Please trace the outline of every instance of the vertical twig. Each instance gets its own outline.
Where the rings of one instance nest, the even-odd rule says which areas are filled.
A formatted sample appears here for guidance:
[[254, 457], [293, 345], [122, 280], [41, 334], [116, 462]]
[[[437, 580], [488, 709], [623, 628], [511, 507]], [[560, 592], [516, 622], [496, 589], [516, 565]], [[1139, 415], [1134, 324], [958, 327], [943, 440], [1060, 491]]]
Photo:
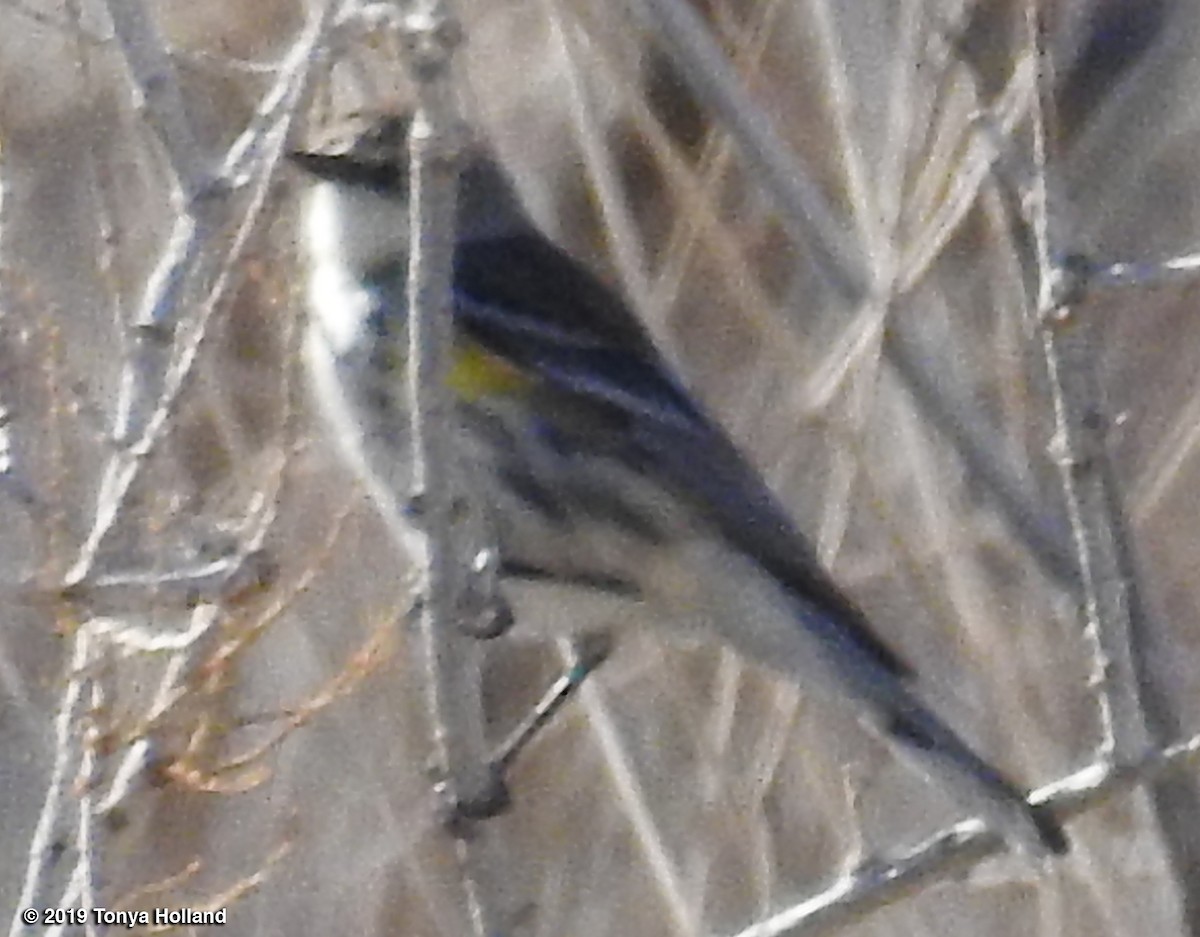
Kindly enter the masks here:
[[[1026, 0], [1026, 26], [1032, 48], [1041, 50], [1042, 68], [1034, 112], [1034, 190], [1030, 213], [1039, 278], [1038, 314], [1056, 421], [1054, 448], [1079, 559], [1086, 632], [1094, 648], [1094, 673], [1102, 727], [1101, 753], [1119, 768], [1134, 763], [1176, 731], [1173, 707], [1145, 669], [1146, 614], [1140, 603], [1136, 568], [1123, 504], [1106, 448], [1108, 426], [1104, 389], [1096, 373], [1100, 347], [1097, 321], [1077, 308], [1089, 283], [1090, 264], [1079, 259], [1063, 263], [1052, 226], [1055, 219], [1047, 177], [1049, 131], [1054, 128], [1052, 62], [1047, 54], [1035, 0]], [[1200, 918], [1200, 896], [1195, 871], [1200, 858], [1193, 834], [1197, 803], [1194, 785], [1169, 776], [1151, 780], [1148, 786], [1158, 833], [1182, 898], [1185, 927], [1194, 933]]]
[[[452, 285], [457, 179], [456, 151], [460, 134], [449, 93], [449, 58], [457, 41], [454, 21], [441, 3], [433, 3], [406, 18], [405, 27], [416, 74], [421, 77], [421, 104], [413, 121], [410, 142], [412, 158], [411, 247], [408, 283], [409, 323], [408, 348], [413, 464], [412, 506], [424, 535], [418, 539], [423, 577], [421, 588], [422, 630], [430, 658], [434, 711], [445, 718], [457, 710], [465, 716], [464, 725], [482, 741], [482, 727], [446, 681], [458, 664], [470, 658], [476, 642], [456, 627], [463, 607], [457, 592], [461, 555], [454, 552], [456, 528], [455, 456], [451, 434], [454, 423], [453, 402], [446, 387], [453, 348]], [[459, 732], [439, 732], [436, 742], [453, 802], [477, 800], [490, 786], [473, 758], [482, 748], [463, 751]]]
[[[1065, 501], [1076, 545], [1087, 635], [1093, 643], [1096, 686], [1102, 724], [1101, 753], [1123, 766], [1141, 759], [1154, 742], [1144, 711], [1140, 691], [1141, 671], [1136, 630], [1139, 622], [1135, 573], [1122, 505], [1106, 449], [1109, 419], [1105, 411], [1105, 394], [1096, 373], [1100, 347], [1093, 319], [1072, 307], [1083, 299], [1084, 277], [1071, 263], [1057, 261], [1049, 202], [1047, 126], [1052, 122], [1052, 76], [1046, 73], [1050, 64], [1043, 52], [1043, 68], [1033, 106], [1034, 185], [1030, 212], [1039, 276], [1038, 315], [1056, 423], [1052, 452], [1059, 466]], [[1026, 4], [1026, 20], [1032, 47], [1042, 48], [1036, 3], [1031, 0]]]
[[456, 844], [471, 923], [477, 937], [494, 933], [492, 889], [485, 886], [497, 873], [486, 860], [487, 838], [477, 831], [462, 828], [462, 822], [492, 813], [504, 797], [501, 778], [488, 756], [485, 739], [479, 640], [464, 627], [467, 559], [474, 554], [464, 526], [454, 520], [471, 509], [466, 493], [456, 491], [457, 463], [453, 437], [455, 416], [447, 378], [453, 351], [453, 281], [458, 159], [461, 134], [454, 105], [451, 64], [462, 30], [445, 1], [427, 0], [416, 4], [402, 22], [402, 32], [420, 103], [411, 126], [410, 252], [407, 289], [409, 386], [413, 479], [412, 504], [420, 531], [415, 559], [423, 577], [420, 588], [420, 623], [426, 656], [428, 700], [440, 794], [459, 824], [451, 829], [460, 834]]

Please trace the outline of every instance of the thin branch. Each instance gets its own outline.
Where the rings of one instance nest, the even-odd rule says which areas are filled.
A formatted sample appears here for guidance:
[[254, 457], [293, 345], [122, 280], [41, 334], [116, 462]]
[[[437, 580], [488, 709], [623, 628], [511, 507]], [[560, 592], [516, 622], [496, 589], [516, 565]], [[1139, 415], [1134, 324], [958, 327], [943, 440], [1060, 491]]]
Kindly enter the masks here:
[[73, 17], [69, 20], [60, 19], [51, 14], [36, 8], [23, 0], [3, 0], [3, 7], [17, 15], [24, 17], [38, 25], [70, 37], [81, 43], [85, 43], [92, 46], [102, 46], [109, 38], [83, 26], [78, 17]]
[[[1032, 497], [1020, 466], [1016, 464], [971, 393], [953, 379], [952, 370], [935, 364], [941, 354], [902, 314], [894, 316], [886, 335], [885, 353], [915, 402], [942, 437], [950, 443], [973, 479], [980, 482], [1010, 530], [1017, 536], [1045, 572], [1062, 586], [1074, 589], [1079, 574], [1065, 525], [1053, 517], [1047, 521], [1047, 508]], [[960, 228], [977, 199], [980, 186], [1005, 160], [1015, 128], [1029, 114], [1036, 92], [1036, 58], [1027, 52], [1018, 59], [1006, 84], [995, 103], [976, 119], [963, 157], [956, 170], [951, 191], [940, 201], [939, 208], [907, 246], [897, 284], [897, 297], [912, 293], [928, 272], [932, 262]]]
[[236, 601], [238, 597], [260, 591], [271, 584], [278, 570], [268, 552], [259, 547], [260, 533], [255, 532], [248, 543], [238, 544], [235, 550], [213, 559], [185, 563], [166, 571], [137, 569], [107, 572], [64, 587], [47, 589], [35, 580], [20, 583], [13, 588], [12, 599], [34, 607], [53, 601], [78, 603], [96, 616], [133, 608], [168, 607], [185, 610], [203, 602], [218, 604]]
[[153, 15], [140, 0], [107, 0], [106, 8], [114, 28], [114, 37], [122, 52], [135, 88], [139, 91], [147, 124], [157, 132], [164, 146], [174, 178], [188, 208], [198, 199], [212, 181], [211, 172], [193, 132], [178, 76], [164, 40], [155, 27]]
[[[293, 116], [307, 86], [329, 25], [341, 6], [331, 2], [311, 17], [259, 113], [275, 118], [266, 128], [260, 128], [261, 143], [254, 147], [241, 136], [221, 165], [227, 173], [243, 174], [245, 161], [237, 156], [249, 150], [260, 155], [253, 192], [237, 234], [214, 265], [219, 271], [203, 300], [194, 306], [195, 323], [178, 349], [172, 339], [174, 320], [184, 312], [183, 284], [192, 282], [209, 250], [212, 234], [218, 229], [217, 213], [225, 209], [225, 198], [203, 197], [203, 224], [192, 215], [197, 205], [180, 205], [181, 217], [151, 277], [133, 326], [135, 338], [122, 377], [114, 421], [114, 437], [121, 445], [106, 467], [91, 528], [66, 579], [68, 585], [82, 581], [89, 574], [102, 545], [112, 529], [147, 457], [165, 433], [169, 418], [188, 379], [211, 314], [232, 283], [234, 267], [259, 216]], [[122, 45], [141, 54], [148, 39], [140, 27], [137, 40]], [[209, 193], [229, 191], [234, 177], [218, 176], [230, 185], [210, 184]], [[165, 142], [188, 136], [175, 129], [160, 133]], [[149, 72], [164, 77], [147, 66], [130, 65], [133, 76]], [[181, 189], [199, 191], [198, 182], [181, 183]]]
[[1141, 261], [1119, 262], [1108, 264], [1090, 263], [1087, 278], [1088, 287], [1092, 290], [1103, 289], [1160, 287], [1174, 285], [1191, 285], [1200, 277], [1200, 254], [1193, 253], [1161, 261]]
[[[115, 523], [147, 455], [165, 434], [205, 334], [205, 325], [234, 280], [236, 265], [263, 210], [273, 170], [281, 155], [290, 117], [296, 110], [326, 23], [334, 12], [326, 3], [310, 20], [268, 101], [278, 105], [277, 118], [263, 133], [266, 139], [241, 224], [209, 270], [215, 270], [209, 290], [194, 308], [195, 326], [176, 350], [163, 326], [183, 313], [181, 283], [190, 282], [205, 256], [224, 200], [204, 198], [212, 189], [181, 109], [173, 111], [182, 99], [169, 57], [141, 7], [128, 0], [113, 0], [110, 9], [131, 74], [142, 94], [148, 117], [159, 130], [177, 186], [176, 208], [184, 217], [149, 284], [136, 327], [140, 338], [125, 364], [115, 422], [117, 437], [127, 444], [107, 464], [90, 532], [68, 578], [68, 584], [82, 584], [93, 567], [99, 547]], [[148, 745], [135, 745], [118, 769], [113, 789], [104, 797], [89, 794], [77, 807], [90, 813], [75, 818], [76, 868], [59, 902], [47, 897], [46, 877], [55, 866], [51, 855], [65, 841], [64, 795], [74, 766], [90, 790], [99, 771], [95, 753], [79, 732], [88, 724], [83, 710], [84, 691], [101, 692], [95, 676], [84, 672], [96, 643], [142, 638], [122, 626], [98, 618], [75, 631], [75, 654], [56, 723], [55, 759], [37, 828], [29, 847], [27, 870], [18, 907], [42, 905], [66, 906], [89, 898], [92, 888], [92, 817], [118, 803], [148, 762]], [[178, 696], [174, 688], [191, 658], [186, 648], [175, 650], [167, 664], [157, 706], [169, 706]], [[196, 224], [193, 214], [197, 203], [204, 203], [205, 224]], [[9, 933], [23, 933], [23, 924], [15, 917]], [[193, 204], [183, 204], [177, 193], [187, 193]]]
[[103, 711], [105, 695], [101, 681], [90, 678], [90, 700], [81, 735], [80, 765], [75, 784], [77, 792], [76, 861], [71, 887], [78, 887], [80, 894], [78, 902], [61, 902], [58, 907], [71, 907], [77, 905], [89, 913], [85, 928], [85, 937], [96, 937], [95, 922], [90, 912], [97, 906], [97, 870], [96, 853], [100, 847], [93, 835], [96, 785], [99, 767], [97, 714]]
[[504, 742], [493, 753], [490, 760], [496, 771], [505, 772], [547, 725], [555, 715], [578, 691], [588, 677], [610, 653], [611, 647], [607, 636], [598, 636], [591, 639], [585, 638], [577, 641], [565, 640], [560, 647], [565, 668], [564, 672], [545, 692], [540, 700]]
[[[55, 769], [31, 851], [20, 907], [35, 906], [47, 887], [45, 877], [54, 865], [45, 858], [56, 842], [51, 833], [61, 825], [62, 791], [68, 786], [78, 790], [75, 807], [75, 862], [62, 893], [49, 901], [53, 907], [95, 907], [95, 870], [97, 866], [94, 820], [106, 816], [146, 783], [145, 770], [153, 758], [154, 742], [146, 733], [184, 696], [180, 684], [200, 654], [210, 646], [203, 639], [214, 633], [220, 617], [216, 606], [206, 605], [194, 610], [190, 627], [176, 633], [150, 630], [115, 619], [95, 618], [82, 623], [77, 630], [71, 670], [58, 722]], [[168, 653], [156, 694], [136, 737], [113, 773], [107, 792], [101, 791], [101, 758], [97, 750], [98, 727], [95, 714], [104, 711], [104, 686], [96, 671], [105, 656], [114, 649], [122, 656]], [[24, 933], [15, 917], [9, 935]], [[68, 776], [69, 765], [78, 765], [73, 779]], [[86, 709], [82, 702], [85, 693], [91, 697]]]
[[619, 274], [637, 308], [645, 310], [650, 309], [651, 288], [647, 276], [647, 260], [641, 239], [636, 234], [636, 222], [627, 200], [622, 198], [618, 167], [603, 138], [603, 130], [582, 71], [583, 65], [579, 44], [571, 24], [564, 21], [562, 5], [554, 0], [542, 0], [554, 43], [561, 49], [567, 97], [571, 107], [572, 128], [579, 142], [587, 172], [595, 184], [607, 242], [611, 247]]
[[999, 444], [990, 419], [972, 399], [966, 388], [959, 386], [947, 370], [936, 365], [942, 352], [933, 348], [917, 329], [903, 327], [899, 314], [885, 334], [885, 351], [899, 378], [931, 425], [951, 444], [973, 481], [981, 482], [1009, 530], [1017, 536], [1039, 566], [1061, 586], [1074, 589], [1078, 580], [1078, 563], [1068, 545], [1068, 532], [1050, 509], [1033, 501], [1022, 471], [1005, 446]]
[[[981, 185], [1009, 160], [1008, 154], [1015, 130], [1028, 115], [1036, 93], [1036, 59], [1027, 53], [1015, 61], [1010, 78], [995, 102], [976, 117], [966, 142], [964, 156], [957, 162], [950, 189], [939, 201], [936, 210], [906, 246], [896, 287], [900, 295], [912, 292], [927, 274], [933, 261], [943, 253], [948, 242], [960, 229], [976, 202]], [[918, 189], [923, 185], [940, 189], [947, 183], [940, 172], [931, 171], [915, 184]]]
[[9, 937], [18, 937], [31, 931], [20, 915], [22, 909], [41, 905], [43, 875], [53, 867], [52, 857], [57, 847], [57, 834], [63, 823], [62, 812], [66, 793], [71, 783], [71, 766], [76, 763], [78, 755], [78, 734], [81, 723], [81, 701], [87, 681], [82, 674], [88, 659], [88, 635], [86, 629], [80, 629], [75, 636], [71, 668], [55, 721], [54, 762], [43, 804], [28, 851], [26, 871], [9, 929]]
[[[988, 858], [1006, 850], [1002, 841], [975, 820], [968, 820], [942, 832], [912, 850], [862, 863], [821, 893], [762, 920], [737, 933], [734, 937], [797, 937], [833, 932], [863, 919], [875, 911], [922, 890], [927, 883], [959, 876]], [[1081, 814], [1151, 779], [1169, 768], [1200, 755], [1200, 734], [1161, 751], [1146, 754], [1136, 763], [1121, 768], [1103, 760], [1031, 793], [1029, 802], [1050, 810], [1060, 819]]]
[[[1137, 595], [1137, 580], [1122, 502], [1107, 452], [1108, 418], [1103, 387], [1096, 373], [1101, 350], [1094, 318], [1071, 307], [1081, 300], [1085, 285], [1077, 270], [1052, 259], [1065, 254], [1054, 245], [1048, 176], [1047, 128], [1051, 117], [1051, 76], [1043, 73], [1033, 110], [1034, 182], [1030, 211], [1039, 278], [1038, 313], [1056, 423], [1052, 446], [1059, 468], [1067, 510], [1076, 544], [1087, 634], [1093, 644], [1095, 681], [1102, 724], [1102, 751], [1121, 765], [1138, 761], [1154, 743], [1141, 698], [1142, 667], [1138, 652], [1141, 615]], [[1032, 48], [1040, 48], [1042, 38], [1035, 4], [1030, 0], [1025, 11]]]
[[[596, 739], [603, 756], [603, 762], [611, 778], [618, 806], [627, 817], [633, 836], [659, 892], [670, 922], [679, 934], [694, 934], [698, 932], [698, 909], [686, 885], [684, 875], [675, 857], [670, 854], [650, 804], [645, 785], [635, 765], [635, 761], [600, 690], [593, 683], [583, 686], [579, 694], [586, 710], [588, 729]], [[577, 649], [571, 640], [559, 639], [556, 643], [559, 657], [569, 669], [577, 654]]]
[[[467, 911], [475, 937], [496, 934], [498, 856], [495, 835], [461, 826], [465, 820], [493, 815], [505, 800], [502, 780], [486, 749], [480, 644], [463, 624], [470, 573], [463, 561], [489, 546], [469, 543], [470, 529], [454, 520], [457, 513], [480, 517], [466, 492], [457, 491], [459, 461], [454, 447], [455, 417], [448, 377], [453, 358], [453, 267], [456, 226], [458, 154], [462, 134], [454, 103], [451, 67], [455, 49], [462, 40], [461, 25], [445, 0], [427, 0], [416, 4], [402, 22], [402, 35], [419, 102], [410, 133], [410, 250], [407, 287], [408, 367], [412, 471], [412, 503], [420, 531], [415, 559], [420, 573], [420, 628], [425, 648], [426, 687], [440, 791], [452, 816]], [[389, 360], [404, 360], [401, 348]]]
[[463, 604], [457, 590], [461, 584], [456, 569], [465, 553], [456, 552], [455, 500], [461, 495], [455, 488], [454, 403], [447, 386], [453, 351], [452, 275], [457, 179], [456, 149], [461, 133], [449, 94], [449, 66], [455, 25], [447, 8], [432, 2], [408, 19], [408, 40], [420, 83], [421, 105], [412, 124], [410, 151], [412, 156], [411, 251], [409, 267], [407, 356], [394, 355], [393, 360], [409, 360], [409, 398], [411, 402], [412, 492], [413, 513], [423, 534], [413, 540], [423, 574], [420, 586], [422, 629], [429, 654], [431, 707], [437, 721], [450, 723], [439, 727], [435, 741], [452, 803], [476, 801], [492, 787], [492, 779], [480, 774], [483, 748], [482, 706], [464, 704], [455, 688], [477, 696], [478, 689], [454, 686], [464, 678], [459, 667], [476, 656], [475, 641], [462, 633], [458, 623]]
[[[121, 50], [148, 126], [156, 132], [163, 146], [172, 183], [175, 224], [166, 249], [149, 278], [143, 304], [133, 324], [134, 335], [129, 366], [121, 378], [113, 436], [121, 444], [136, 441], [155, 409], [151, 407], [170, 361], [173, 320], [183, 307], [181, 295], [188, 273], [198, 262], [219, 219], [220, 200], [204, 197], [214, 194], [215, 177], [191, 128], [180, 82], [163, 37], [157, 32], [152, 15], [139, 0], [108, 0], [106, 7], [114, 29], [115, 42]], [[115, 504], [121, 500], [117, 460], [111, 463], [101, 488], [100, 504]], [[107, 525], [93, 527], [93, 536], [105, 533], [117, 516], [115, 510]], [[99, 540], [85, 549], [84, 555], [95, 552]], [[72, 575], [79, 577], [83, 569], [77, 566]]]
[[[1033, 114], [1033, 187], [1028, 205], [1038, 283], [1038, 318], [1056, 424], [1052, 450], [1056, 458], [1079, 559], [1085, 633], [1092, 649], [1093, 675], [1101, 724], [1100, 753], [1120, 765], [1132, 763], [1175, 731], [1174, 707], [1145, 664], [1149, 625], [1140, 598], [1139, 580], [1124, 502], [1107, 449], [1110, 420], [1104, 386], [1098, 374], [1101, 357], [1100, 323], [1092, 310], [1082, 308], [1092, 271], [1086, 261], [1070, 255], [1070, 242], [1053, 227], [1063, 215], [1052, 201], [1050, 150], [1051, 135], [1057, 128], [1053, 93], [1057, 86], [1035, 0], [1027, 0], [1024, 10], [1028, 45], [1041, 53], [1040, 81]], [[1195, 927], [1200, 899], [1192, 873], [1200, 857], [1192, 830], [1198, 804], [1193, 785], [1177, 784], [1165, 779], [1149, 786], [1150, 800], [1174, 881], [1178, 882], [1188, 926]]]

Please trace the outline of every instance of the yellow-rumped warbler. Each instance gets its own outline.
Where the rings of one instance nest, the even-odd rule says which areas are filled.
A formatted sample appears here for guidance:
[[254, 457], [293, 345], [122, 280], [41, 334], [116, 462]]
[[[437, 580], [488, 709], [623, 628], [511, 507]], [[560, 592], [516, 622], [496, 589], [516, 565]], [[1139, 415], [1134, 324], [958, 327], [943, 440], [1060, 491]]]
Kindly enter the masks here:
[[[1027, 804], [1020, 790], [976, 754], [913, 693], [910, 668], [876, 636], [865, 616], [836, 586], [759, 475], [683, 386], [622, 300], [533, 226], [496, 161], [474, 152], [461, 169], [454, 279], [455, 365], [450, 376], [458, 405], [458, 449], [485, 487], [480, 497], [498, 542], [501, 584], [509, 596], [528, 589], [607, 596], [624, 620], [700, 627], [752, 660], [780, 672], [809, 693], [852, 706], [855, 712], [968, 809], [1017, 847], [1039, 855], [1066, 851], [1066, 836], [1052, 816]], [[404, 374], [396, 373], [394, 357], [379, 355], [380, 337], [403, 333], [406, 315], [405, 283], [409, 242], [408, 165], [400, 155], [410, 120], [386, 116], [337, 149], [292, 154], [295, 161], [319, 180], [309, 194], [304, 229], [311, 268], [308, 358], [321, 408], [385, 513], [398, 518], [410, 483]]]

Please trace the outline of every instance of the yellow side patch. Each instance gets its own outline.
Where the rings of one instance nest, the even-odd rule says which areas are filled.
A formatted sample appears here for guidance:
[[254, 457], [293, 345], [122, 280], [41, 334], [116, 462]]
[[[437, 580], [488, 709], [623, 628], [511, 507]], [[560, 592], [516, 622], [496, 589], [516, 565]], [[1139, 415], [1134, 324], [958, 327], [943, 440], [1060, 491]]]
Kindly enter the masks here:
[[459, 396], [469, 402], [490, 396], [522, 393], [531, 386], [532, 381], [515, 367], [506, 361], [488, 352], [476, 343], [461, 343], [454, 351], [455, 360], [448, 376], [447, 385]]

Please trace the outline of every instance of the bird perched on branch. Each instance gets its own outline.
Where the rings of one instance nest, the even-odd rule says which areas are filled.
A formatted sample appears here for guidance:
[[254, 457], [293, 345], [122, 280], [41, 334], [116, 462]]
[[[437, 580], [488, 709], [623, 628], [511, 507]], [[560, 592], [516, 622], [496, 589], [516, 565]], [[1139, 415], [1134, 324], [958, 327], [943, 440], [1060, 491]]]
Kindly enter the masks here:
[[[500, 582], [522, 621], [526, 595], [552, 594], [560, 618], [575, 618], [568, 602], [600, 600], [613, 625], [672, 625], [721, 640], [745, 657], [778, 672], [810, 694], [847, 706], [953, 798], [1013, 845], [1032, 854], [1063, 853], [1068, 841], [1053, 816], [1028, 804], [1021, 791], [978, 755], [915, 695], [911, 669], [877, 636], [863, 613], [835, 584], [758, 473], [681, 382], [623, 300], [533, 226], [501, 167], [486, 152], [472, 151], [462, 160], [453, 284], [454, 360], [448, 380], [456, 402], [453, 449], [483, 489], [475, 493], [497, 541]], [[303, 231], [310, 263], [308, 361], [321, 410], [381, 509], [399, 518], [409, 483], [407, 391], [403, 365], [409, 230], [408, 116], [377, 117], [337, 147], [293, 154], [293, 161], [317, 179], [308, 194]]]

